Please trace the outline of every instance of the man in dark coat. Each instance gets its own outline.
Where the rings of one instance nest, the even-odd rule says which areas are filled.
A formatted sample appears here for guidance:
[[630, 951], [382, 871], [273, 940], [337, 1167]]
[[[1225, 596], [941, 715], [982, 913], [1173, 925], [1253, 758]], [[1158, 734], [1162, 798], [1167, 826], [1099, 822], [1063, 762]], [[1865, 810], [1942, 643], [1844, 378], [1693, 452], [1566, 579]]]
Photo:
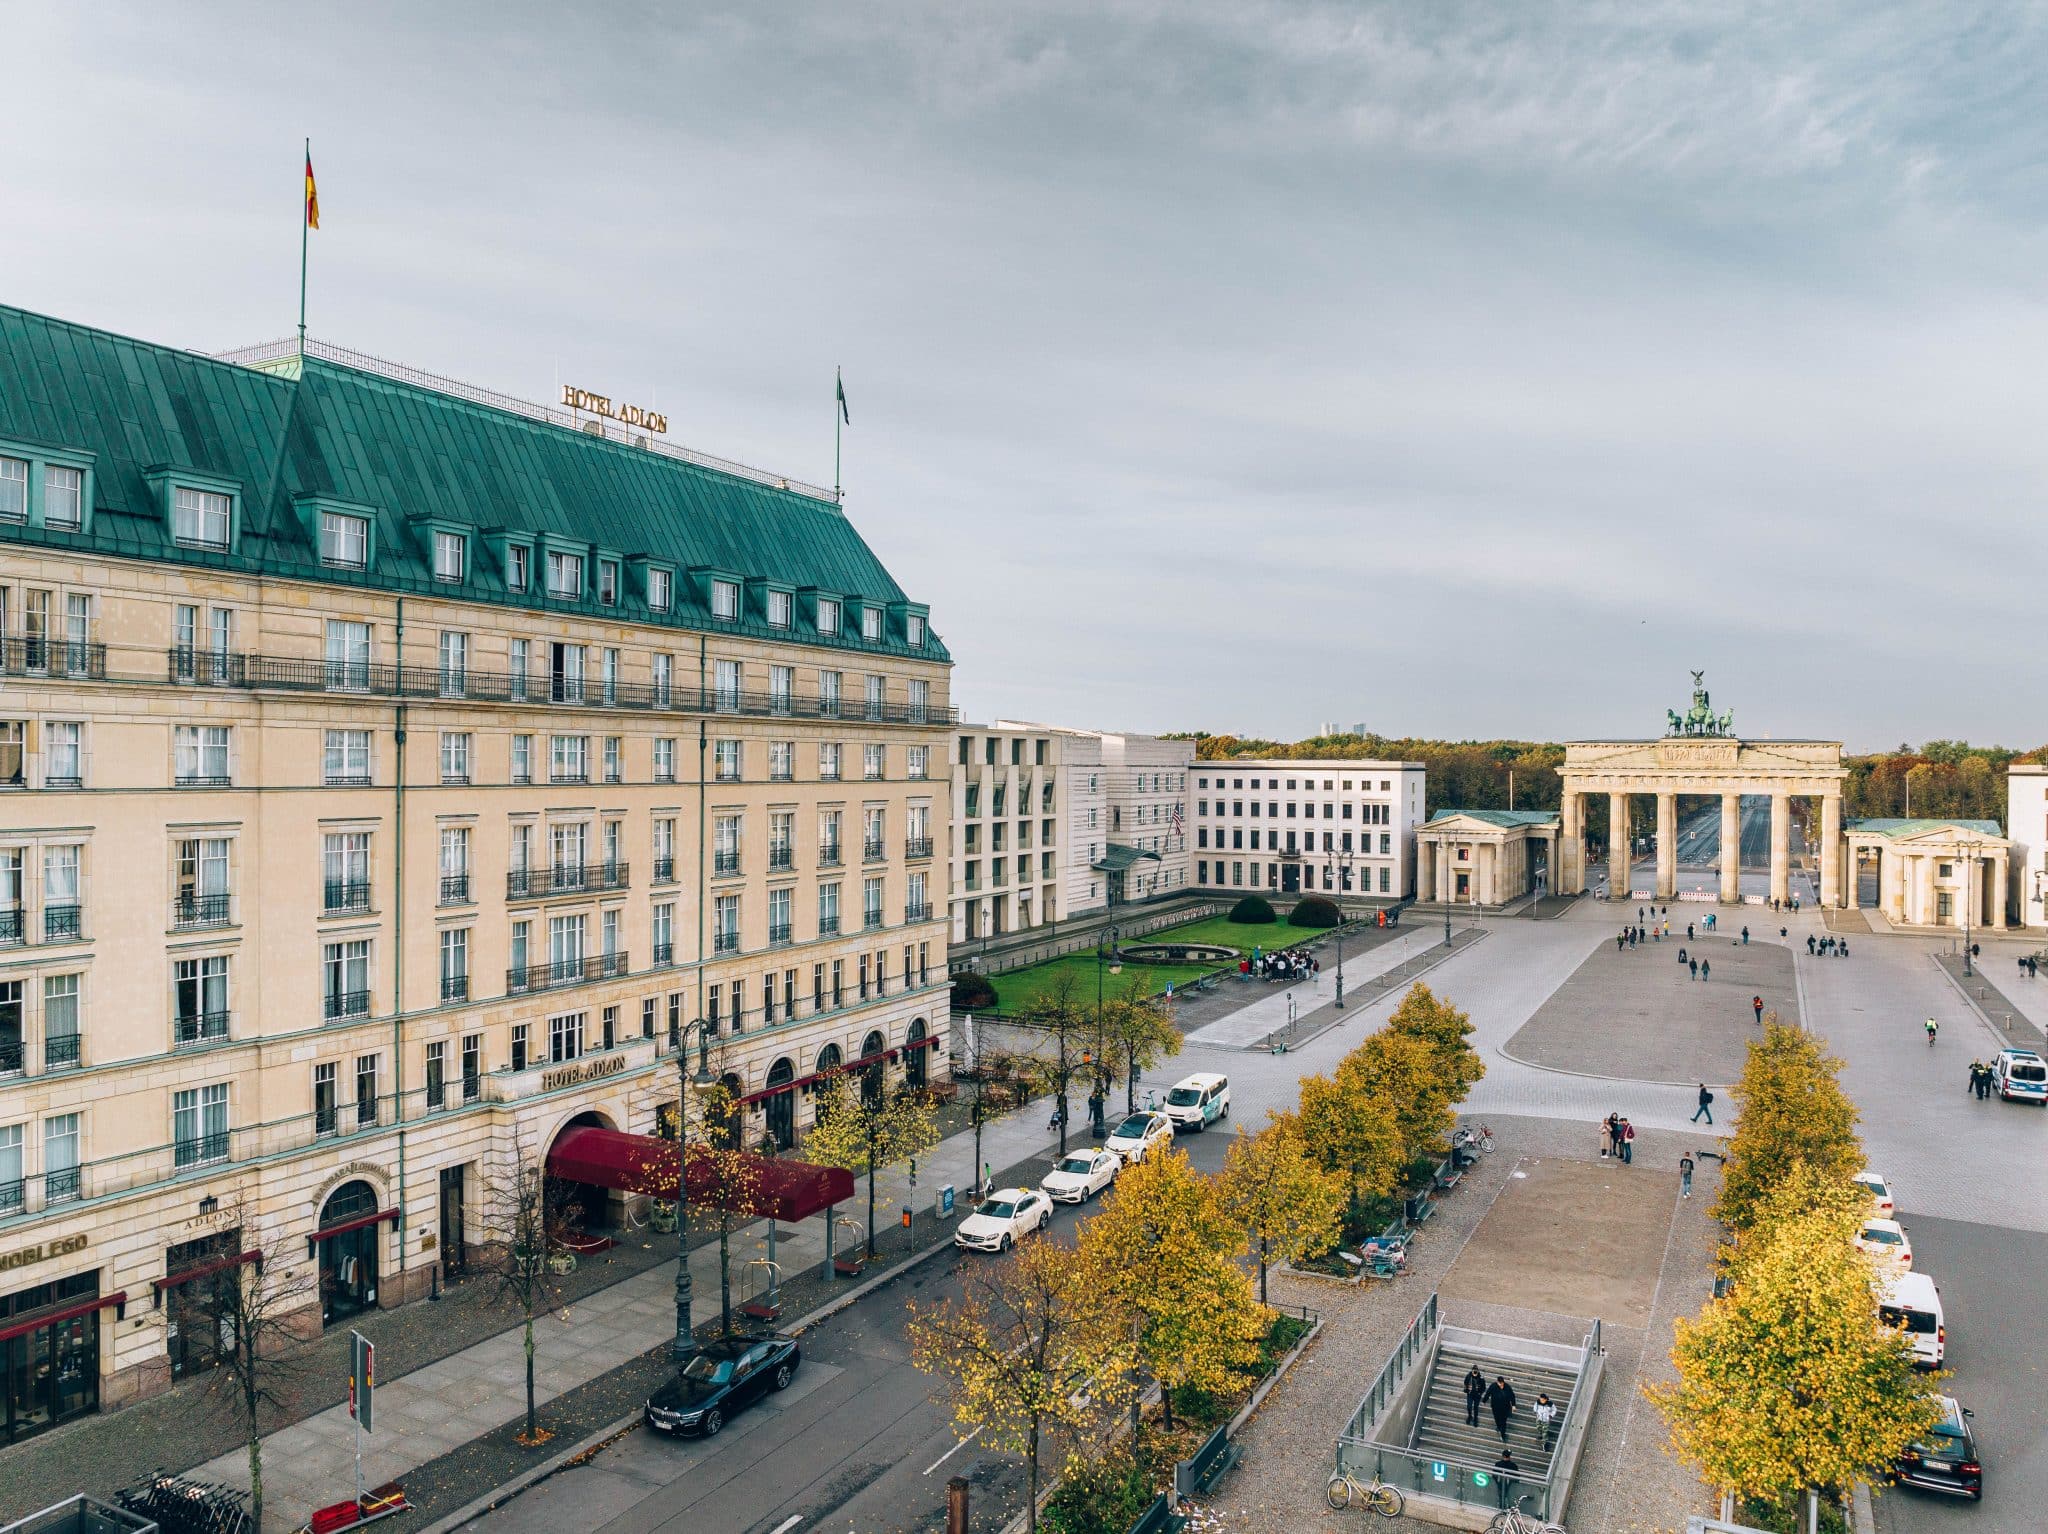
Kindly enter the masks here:
[[1516, 1402], [1515, 1392], [1504, 1376], [1496, 1376], [1494, 1382], [1486, 1388], [1485, 1399], [1491, 1410], [1496, 1427], [1504, 1444], [1508, 1441], [1508, 1423]]
[[1480, 1404], [1487, 1391], [1485, 1376], [1474, 1364], [1463, 1381], [1466, 1403], [1468, 1425], [1478, 1425]]

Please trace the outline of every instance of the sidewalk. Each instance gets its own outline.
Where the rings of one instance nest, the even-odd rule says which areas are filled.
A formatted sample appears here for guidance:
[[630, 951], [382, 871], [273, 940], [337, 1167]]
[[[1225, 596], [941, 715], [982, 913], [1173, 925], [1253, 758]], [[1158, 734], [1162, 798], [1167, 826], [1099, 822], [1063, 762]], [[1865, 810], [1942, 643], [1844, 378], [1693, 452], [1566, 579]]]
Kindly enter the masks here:
[[[375, 1407], [378, 1432], [363, 1439], [365, 1485], [375, 1485], [398, 1477], [524, 1414], [524, 1327], [516, 1327], [406, 1374], [404, 1358], [380, 1355]], [[674, 1268], [663, 1263], [535, 1322], [536, 1399], [543, 1404], [665, 1343], [674, 1332]], [[329, 1408], [264, 1438], [265, 1531], [294, 1529], [315, 1507], [349, 1496], [354, 1488], [354, 1429], [345, 1406]], [[983, 1128], [983, 1158], [1000, 1168], [1027, 1159], [1049, 1144], [1043, 1103], [1032, 1103]], [[945, 1140], [918, 1166], [917, 1208], [928, 1211], [945, 1182], [963, 1191], [974, 1181], [972, 1133], [964, 1131]], [[778, 1227], [775, 1256], [786, 1275], [823, 1262], [823, 1221], [815, 1218], [797, 1227]], [[691, 1251], [695, 1314], [699, 1322], [718, 1314], [720, 1276], [716, 1243]], [[878, 1181], [878, 1221], [898, 1216], [911, 1192], [907, 1167], [886, 1171]], [[196, 1467], [200, 1479], [247, 1488], [247, 1452], [237, 1449]], [[766, 1254], [767, 1224], [761, 1221], [739, 1232], [732, 1244], [736, 1304], [746, 1261]], [[839, 1209], [842, 1217], [866, 1219], [866, 1179], [856, 1178], [855, 1197]], [[842, 1224], [837, 1241], [842, 1251], [857, 1238]]]

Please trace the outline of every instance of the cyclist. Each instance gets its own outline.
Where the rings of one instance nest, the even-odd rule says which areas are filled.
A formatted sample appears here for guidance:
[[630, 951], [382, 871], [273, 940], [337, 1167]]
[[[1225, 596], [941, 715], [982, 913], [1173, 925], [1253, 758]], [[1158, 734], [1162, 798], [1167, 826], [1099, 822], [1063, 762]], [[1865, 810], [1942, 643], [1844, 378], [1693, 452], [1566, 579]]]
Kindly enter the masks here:
[[1938, 1022], [1930, 1016], [1925, 1023], [1925, 1031], [1928, 1044], [1931, 1046], [1935, 1043], [1938, 1029]]

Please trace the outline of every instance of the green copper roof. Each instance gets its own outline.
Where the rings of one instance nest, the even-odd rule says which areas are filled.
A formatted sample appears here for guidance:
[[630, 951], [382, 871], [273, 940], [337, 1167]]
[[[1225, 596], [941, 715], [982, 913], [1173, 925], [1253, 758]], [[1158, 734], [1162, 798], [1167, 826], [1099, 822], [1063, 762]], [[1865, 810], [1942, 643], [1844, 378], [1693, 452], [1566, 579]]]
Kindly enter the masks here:
[[1090, 865], [1092, 869], [1098, 871], [1126, 871], [1141, 860], [1162, 861], [1158, 853], [1129, 846], [1111, 844], [1107, 847], [1102, 857]]
[[[301, 373], [261, 371], [0, 306], [0, 443], [94, 454], [92, 521], [83, 534], [7, 525], [1, 537], [155, 560], [559, 610], [580, 610], [659, 624], [780, 635], [765, 623], [765, 585], [817, 592], [887, 609], [908, 599], [835, 503], [308, 355]], [[535, 547], [532, 591], [510, 592], [489, 535], [665, 564], [675, 571], [673, 608], [651, 613], [629, 579], [616, 606], [541, 597], [543, 557]], [[232, 552], [195, 551], [172, 542], [155, 468], [230, 480], [240, 493], [241, 526]], [[368, 508], [373, 521], [371, 568], [361, 572], [329, 569], [318, 562], [315, 521], [295, 497], [324, 498]], [[793, 637], [852, 649], [949, 660], [936, 634], [916, 650], [905, 642], [903, 608], [889, 615], [881, 642], [863, 641], [851, 609], [837, 638], [821, 638], [800, 601]], [[467, 578], [455, 589], [431, 579], [433, 522], [471, 533]], [[691, 578], [693, 569], [751, 582], [740, 622], [713, 622], [708, 611], [708, 581]]]
[[1850, 831], [1875, 833], [1894, 839], [1904, 839], [1944, 830], [1966, 830], [2002, 838], [2004, 833], [1996, 821], [1977, 819], [1904, 818], [1865, 818], [1848, 821], [1844, 829]]
[[1552, 810], [1537, 810], [1525, 811], [1482, 809], [1441, 809], [1431, 816], [1428, 825], [1456, 817], [1467, 817], [1504, 828], [1531, 827], [1545, 827], [1559, 823], [1559, 812]]

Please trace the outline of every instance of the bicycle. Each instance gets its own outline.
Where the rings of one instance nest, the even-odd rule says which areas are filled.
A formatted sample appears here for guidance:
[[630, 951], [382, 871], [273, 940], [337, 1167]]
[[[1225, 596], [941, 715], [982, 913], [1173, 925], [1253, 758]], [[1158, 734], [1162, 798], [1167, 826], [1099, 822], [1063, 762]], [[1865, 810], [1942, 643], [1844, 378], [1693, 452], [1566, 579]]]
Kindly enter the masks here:
[[1474, 1146], [1483, 1154], [1491, 1154], [1496, 1146], [1490, 1127], [1483, 1124], [1477, 1130], [1461, 1127], [1454, 1132], [1451, 1142], [1453, 1149]]
[[1938, 1024], [1936, 1020], [1929, 1018], [1925, 1024], [1925, 1030], [1927, 1042], [1930, 1048], [1935, 1045], [1938, 1031]]
[[1333, 1510], [1349, 1509], [1355, 1498], [1363, 1508], [1388, 1518], [1399, 1517], [1404, 1510], [1405, 1499], [1398, 1488], [1382, 1480], [1376, 1472], [1370, 1482], [1363, 1481], [1346, 1470], [1339, 1468], [1333, 1472], [1326, 1490], [1326, 1500]]
[[1498, 1511], [1487, 1527], [1486, 1534], [1568, 1534], [1563, 1526], [1538, 1519], [1527, 1510], [1533, 1497], [1526, 1495], [1519, 1498], [1515, 1506]]

